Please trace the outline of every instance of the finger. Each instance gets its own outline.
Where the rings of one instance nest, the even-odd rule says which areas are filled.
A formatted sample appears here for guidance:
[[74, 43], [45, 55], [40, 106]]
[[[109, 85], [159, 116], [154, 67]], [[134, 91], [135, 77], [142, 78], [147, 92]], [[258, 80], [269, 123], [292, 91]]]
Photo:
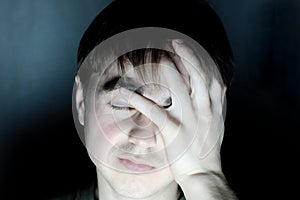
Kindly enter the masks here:
[[210, 115], [210, 101], [208, 92], [207, 81], [207, 77], [202, 68], [203, 67], [203, 63], [201, 63], [192, 50], [185, 45], [183, 44], [181, 40], [173, 40], [172, 43], [173, 47], [175, 51], [180, 57], [180, 61], [182, 62], [177, 64], [182, 64], [188, 73], [190, 77], [191, 92], [191, 96], [193, 100], [193, 103], [200, 115]]
[[160, 64], [165, 65], [161, 67], [163, 78], [164, 76], [166, 83], [167, 81], [167, 86], [170, 89], [172, 98], [172, 105], [168, 110], [172, 117], [173, 117], [182, 122], [185, 118], [186, 119], [190, 118], [193, 112], [193, 107], [187, 86], [186, 85], [183, 78], [178, 71], [177, 71], [175, 66], [166, 65], [163, 61], [162, 63]]
[[189, 94], [191, 94], [190, 77], [188, 73], [180, 59], [180, 58], [176, 53], [176, 55], [172, 57], [173, 61], [175, 64], [177, 69], [184, 80], [184, 82], [187, 88], [188, 88]]
[[220, 116], [215, 116], [214, 118], [209, 125], [209, 126], [206, 133], [202, 136], [204, 136], [201, 140], [201, 144], [199, 145], [201, 148], [199, 152], [199, 158], [202, 159], [203, 159], [209, 155], [214, 149], [218, 151], [221, 146], [222, 141], [224, 132], [224, 122], [222, 117]]
[[145, 98], [138, 94], [128, 90], [124, 88], [121, 88], [121, 93], [125, 95], [128, 98], [129, 104], [149, 119], [155, 124], [158, 126], [159, 130], [163, 133], [163, 137], [164, 137], [167, 143], [174, 138], [174, 133], [178, 131], [178, 123], [177, 123], [169, 118], [167, 112], [159, 107], [159, 106], [150, 100], [146, 98]]
[[209, 92], [211, 100], [212, 118], [212, 120], [210, 120], [209, 128], [208, 128], [202, 141], [200, 155], [199, 153], [199, 158], [203, 159], [204, 158], [209, 155], [209, 154], [215, 147], [218, 143], [221, 145], [223, 137], [224, 131], [224, 119], [222, 113], [222, 106], [223, 91], [221, 86], [218, 81], [214, 78], [213, 78], [211, 86]]

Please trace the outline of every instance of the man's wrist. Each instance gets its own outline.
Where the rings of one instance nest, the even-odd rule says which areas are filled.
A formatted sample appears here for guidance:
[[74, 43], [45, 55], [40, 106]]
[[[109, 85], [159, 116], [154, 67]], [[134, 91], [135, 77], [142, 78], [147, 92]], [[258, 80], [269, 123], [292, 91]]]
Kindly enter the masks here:
[[178, 183], [184, 193], [187, 200], [196, 200], [200, 199], [203, 200], [236, 200], [237, 198], [233, 191], [231, 190], [227, 184], [226, 178], [225, 177], [222, 172], [208, 172], [206, 173], [200, 173], [187, 176], [181, 179], [179, 183]]

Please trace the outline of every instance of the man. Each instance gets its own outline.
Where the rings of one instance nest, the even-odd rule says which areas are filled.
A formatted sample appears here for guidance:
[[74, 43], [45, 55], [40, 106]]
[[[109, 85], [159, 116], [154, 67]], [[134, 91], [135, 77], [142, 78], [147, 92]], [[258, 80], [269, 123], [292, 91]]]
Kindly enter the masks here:
[[207, 3], [194, 1], [179, 2], [175, 1], [156, 1], [116, 0], [97, 16], [82, 37], [78, 52], [78, 74], [75, 79], [74, 96], [74, 118], [79, 134], [85, 145], [89, 155], [97, 169], [97, 186], [85, 193], [77, 194], [77, 199], [98, 199], [103, 200], [126, 199], [169, 200], [185, 199], [189, 200], [208, 199], [237, 199], [227, 185], [221, 168], [220, 149], [224, 131], [225, 101], [225, 93], [230, 81], [232, 73], [231, 51], [221, 22]]

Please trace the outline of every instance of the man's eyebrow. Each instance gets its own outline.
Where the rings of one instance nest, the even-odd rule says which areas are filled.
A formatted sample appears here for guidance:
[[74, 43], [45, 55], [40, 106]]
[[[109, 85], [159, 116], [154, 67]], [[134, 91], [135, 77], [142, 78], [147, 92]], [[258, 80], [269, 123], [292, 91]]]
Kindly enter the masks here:
[[105, 92], [110, 92], [114, 90], [116, 90], [120, 88], [124, 88], [128, 90], [132, 91], [141, 95], [142, 95], [144, 91], [143, 91], [142, 87], [138, 87], [137, 85], [132, 78], [126, 77], [125, 78], [120, 76], [116, 76], [104, 83], [100, 90], [104, 91]]

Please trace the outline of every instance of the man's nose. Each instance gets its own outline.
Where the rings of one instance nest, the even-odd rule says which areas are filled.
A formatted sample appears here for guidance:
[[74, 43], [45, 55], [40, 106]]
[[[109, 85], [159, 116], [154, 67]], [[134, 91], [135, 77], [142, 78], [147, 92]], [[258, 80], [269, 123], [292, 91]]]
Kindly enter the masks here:
[[129, 134], [129, 142], [130, 142], [141, 147], [146, 149], [149, 148], [154, 147], [156, 144], [156, 135], [155, 131], [157, 130], [156, 125], [149, 119], [144, 115], [140, 113], [139, 114], [133, 117], [132, 119], [135, 124], [135, 125], [132, 129]]

